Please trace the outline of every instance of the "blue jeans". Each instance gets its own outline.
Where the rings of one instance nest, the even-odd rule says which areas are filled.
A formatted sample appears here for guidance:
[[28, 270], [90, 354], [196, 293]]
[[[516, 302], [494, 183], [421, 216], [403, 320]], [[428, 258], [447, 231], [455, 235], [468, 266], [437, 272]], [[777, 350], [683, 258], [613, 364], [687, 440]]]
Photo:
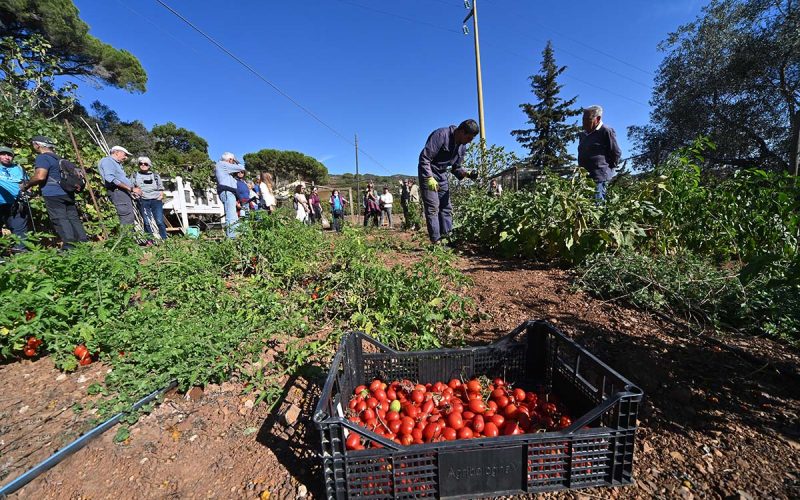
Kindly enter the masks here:
[[14, 250], [20, 251], [25, 249], [23, 242], [26, 238], [28, 225], [26, 215], [22, 210], [24, 206], [22, 202], [16, 203], [10, 204], [0, 204], [0, 228], [5, 225], [9, 228], [13, 235], [17, 236], [19, 240], [14, 246]]
[[449, 189], [441, 189], [438, 191], [433, 191], [423, 188], [421, 195], [424, 206], [424, 211], [426, 218], [426, 223], [429, 236], [431, 242], [435, 243], [449, 234], [452, 228], [452, 208], [450, 200]]
[[143, 219], [144, 231], [149, 234], [153, 234], [153, 230], [149, 223], [152, 216], [158, 228], [160, 237], [162, 240], [166, 240], [167, 236], [163, 213], [163, 204], [161, 200], [149, 199], [138, 199], [140, 213]]
[[226, 224], [226, 234], [228, 238], [236, 238], [236, 227], [238, 223], [238, 218], [236, 206], [236, 196], [234, 193], [227, 191], [223, 191], [219, 193], [220, 200], [222, 201], [224, 209]]
[[607, 185], [607, 181], [596, 181], [596, 188], [595, 199], [597, 203], [601, 203], [605, 201]]

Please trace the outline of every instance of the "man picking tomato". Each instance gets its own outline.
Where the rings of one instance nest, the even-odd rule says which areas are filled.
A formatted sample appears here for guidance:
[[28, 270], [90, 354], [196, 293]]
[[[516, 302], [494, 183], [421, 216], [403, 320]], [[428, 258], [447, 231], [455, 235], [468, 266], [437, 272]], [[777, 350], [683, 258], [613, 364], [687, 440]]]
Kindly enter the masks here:
[[470, 143], [479, 132], [479, 127], [475, 120], [467, 119], [456, 127], [455, 125], [438, 129], [432, 132], [419, 156], [418, 173], [428, 232], [431, 243], [438, 244], [452, 230], [452, 211], [447, 173], [449, 167], [457, 179], [477, 178], [477, 172], [470, 172], [460, 167], [466, 152], [466, 145]]

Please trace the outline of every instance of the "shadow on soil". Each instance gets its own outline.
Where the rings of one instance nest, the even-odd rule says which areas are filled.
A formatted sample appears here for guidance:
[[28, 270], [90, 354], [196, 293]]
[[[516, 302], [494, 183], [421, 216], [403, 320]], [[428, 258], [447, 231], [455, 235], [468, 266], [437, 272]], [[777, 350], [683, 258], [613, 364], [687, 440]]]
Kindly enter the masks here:
[[301, 484], [305, 485], [313, 498], [324, 498], [323, 479], [319, 453], [321, 449], [319, 432], [311, 419], [327, 374], [324, 370], [316, 366], [306, 366], [299, 374], [291, 377], [286, 383], [273, 411], [259, 429], [256, 439], [259, 443], [271, 450], [279, 461]]

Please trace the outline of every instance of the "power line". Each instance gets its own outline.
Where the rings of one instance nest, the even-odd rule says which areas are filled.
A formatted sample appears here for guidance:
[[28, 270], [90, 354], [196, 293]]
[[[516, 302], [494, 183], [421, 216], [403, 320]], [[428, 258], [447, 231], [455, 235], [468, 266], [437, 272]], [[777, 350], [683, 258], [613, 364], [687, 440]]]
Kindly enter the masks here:
[[[350, 145], [355, 145], [349, 139], [323, 120], [309, 109], [301, 104], [286, 93], [265, 77], [246, 62], [234, 54], [220, 43], [201, 29], [162, 0], [155, 0], [161, 5], [213, 44], [222, 51], [241, 65], [289, 101], [340, 138]], [[391, 175], [391, 172], [380, 162], [361, 148], [361, 152]]]
[[[412, 18], [381, 10], [350, 1], [346, 0], [339, 0], [339, 2], [347, 4], [378, 13], [404, 20], [408, 22], [424, 25], [442, 31], [463, 35], [462, 31], [445, 28], [437, 25]], [[565, 77], [581, 82], [591, 87], [608, 93], [642, 106], [649, 108], [649, 105], [624, 95], [596, 85], [592, 83], [564, 73]], [[573, 56], [588, 62], [604, 70], [622, 77], [647, 88], [651, 86], [642, 83], [609, 69], [573, 54]], [[509, 50], [495, 43], [490, 42], [484, 42], [517, 57], [528, 59], [528, 57]]]

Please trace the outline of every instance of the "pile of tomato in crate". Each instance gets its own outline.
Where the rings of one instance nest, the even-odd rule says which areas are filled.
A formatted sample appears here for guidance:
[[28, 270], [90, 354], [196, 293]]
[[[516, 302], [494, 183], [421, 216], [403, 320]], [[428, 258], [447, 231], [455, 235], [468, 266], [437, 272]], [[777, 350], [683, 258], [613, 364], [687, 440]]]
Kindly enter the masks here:
[[[370, 384], [357, 386], [349, 401], [346, 415], [349, 420], [403, 446], [444, 441], [551, 431], [568, 428], [573, 423], [568, 410], [550, 394], [526, 391], [518, 387], [514, 387], [502, 378], [489, 379], [484, 376], [466, 381], [452, 379], [447, 383], [440, 381], [426, 384], [414, 383], [409, 380], [386, 382], [375, 378]], [[381, 447], [379, 443], [367, 441], [356, 433], [350, 433], [345, 443], [348, 450], [360, 450], [370, 446]]]

